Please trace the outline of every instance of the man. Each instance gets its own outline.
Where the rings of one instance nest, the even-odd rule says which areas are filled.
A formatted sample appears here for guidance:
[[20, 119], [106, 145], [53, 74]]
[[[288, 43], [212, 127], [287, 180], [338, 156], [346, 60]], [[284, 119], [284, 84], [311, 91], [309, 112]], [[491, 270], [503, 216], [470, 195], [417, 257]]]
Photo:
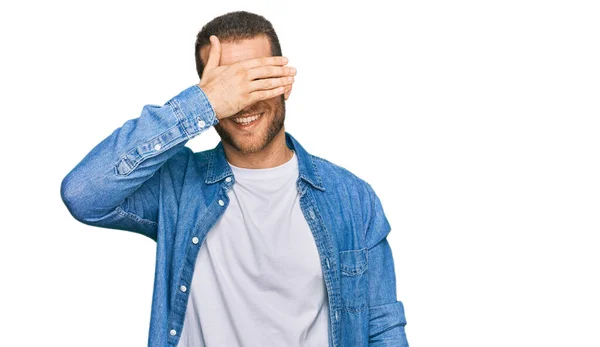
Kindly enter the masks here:
[[[63, 180], [61, 188], [62, 199], [73, 217], [87, 225], [132, 231], [148, 236], [157, 242], [156, 268], [148, 346], [407, 346], [403, 305], [396, 297], [395, 271], [391, 249], [386, 238], [390, 228], [379, 199], [370, 185], [347, 170], [309, 153], [284, 129], [285, 103], [291, 93], [295, 69], [288, 66], [271, 23], [261, 16], [240, 10], [217, 17], [203, 27], [196, 39], [196, 62], [200, 83], [186, 89], [162, 106], [146, 105], [139, 117], [128, 121], [90, 151]], [[188, 140], [208, 130], [212, 125], [222, 139], [215, 148], [197, 153], [184, 146]]]

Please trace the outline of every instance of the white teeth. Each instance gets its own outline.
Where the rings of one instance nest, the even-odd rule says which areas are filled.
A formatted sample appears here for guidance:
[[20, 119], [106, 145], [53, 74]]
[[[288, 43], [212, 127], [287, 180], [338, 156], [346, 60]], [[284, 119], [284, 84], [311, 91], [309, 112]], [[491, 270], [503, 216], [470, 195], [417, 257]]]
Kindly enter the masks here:
[[240, 124], [248, 124], [254, 121], [259, 118], [262, 114], [261, 112], [261, 114], [249, 117], [237, 118], [233, 118], [233, 121]]

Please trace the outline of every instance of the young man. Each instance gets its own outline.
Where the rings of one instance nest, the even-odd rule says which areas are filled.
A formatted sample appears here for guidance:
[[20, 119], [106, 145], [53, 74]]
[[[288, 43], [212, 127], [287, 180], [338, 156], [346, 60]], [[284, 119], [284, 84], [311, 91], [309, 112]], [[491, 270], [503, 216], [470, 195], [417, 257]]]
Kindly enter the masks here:
[[[386, 237], [391, 230], [379, 200], [370, 185], [345, 169], [309, 153], [284, 129], [285, 103], [291, 92], [295, 69], [288, 66], [271, 23], [261, 16], [240, 10], [217, 17], [202, 28], [196, 41], [196, 62], [200, 83], [186, 89], [162, 106], [145, 105], [140, 116], [128, 121], [95, 147], [64, 178], [61, 187], [62, 199], [73, 217], [87, 225], [132, 231], [148, 236], [157, 242], [156, 268], [148, 346], [210, 347], [231, 346], [408, 346], [404, 329], [406, 323], [402, 301], [397, 300], [393, 256]], [[214, 126], [222, 141], [213, 149], [194, 153], [184, 143]]]

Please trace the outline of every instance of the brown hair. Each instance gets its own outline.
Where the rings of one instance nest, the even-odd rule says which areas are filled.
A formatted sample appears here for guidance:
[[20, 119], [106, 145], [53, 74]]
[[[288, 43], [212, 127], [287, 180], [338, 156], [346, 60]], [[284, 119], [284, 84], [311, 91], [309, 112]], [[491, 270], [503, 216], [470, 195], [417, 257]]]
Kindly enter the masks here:
[[251, 39], [261, 35], [266, 35], [270, 43], [272, 56], [281, 56], [282, 53], [278, 37], [271, 23], [262, 16], [245, 11], [237, 11], [224, 14], [215, 18], [203, 26], [197, 36], [195, 46], [195, 53], [196, 69], [199, 77], [201, 78], [204, 69], [204, 65], [200, 57], [200, 51], [203, 46], [210, 45], [209, 36], [216, 35], [221, 42], [226, 41], [233, 41], [247, 39]]

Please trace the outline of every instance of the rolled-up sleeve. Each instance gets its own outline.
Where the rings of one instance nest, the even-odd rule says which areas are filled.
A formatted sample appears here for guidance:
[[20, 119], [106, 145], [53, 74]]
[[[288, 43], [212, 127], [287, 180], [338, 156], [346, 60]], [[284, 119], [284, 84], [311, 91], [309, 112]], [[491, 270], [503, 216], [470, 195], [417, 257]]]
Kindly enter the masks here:
[[403, 303], [396, 298], [396, 278], [394, 260], [391, 248], [387, 240], [391, 228], [378, 197], [371, 186], [367, 183], [371, 207], [369, 212], [365, 238], [368, 246], [369, 308], [370, 315], [369, 322], [369, 346], [373, 347], [378, 346], [409, 347], [405, 331], [406, 320]]

